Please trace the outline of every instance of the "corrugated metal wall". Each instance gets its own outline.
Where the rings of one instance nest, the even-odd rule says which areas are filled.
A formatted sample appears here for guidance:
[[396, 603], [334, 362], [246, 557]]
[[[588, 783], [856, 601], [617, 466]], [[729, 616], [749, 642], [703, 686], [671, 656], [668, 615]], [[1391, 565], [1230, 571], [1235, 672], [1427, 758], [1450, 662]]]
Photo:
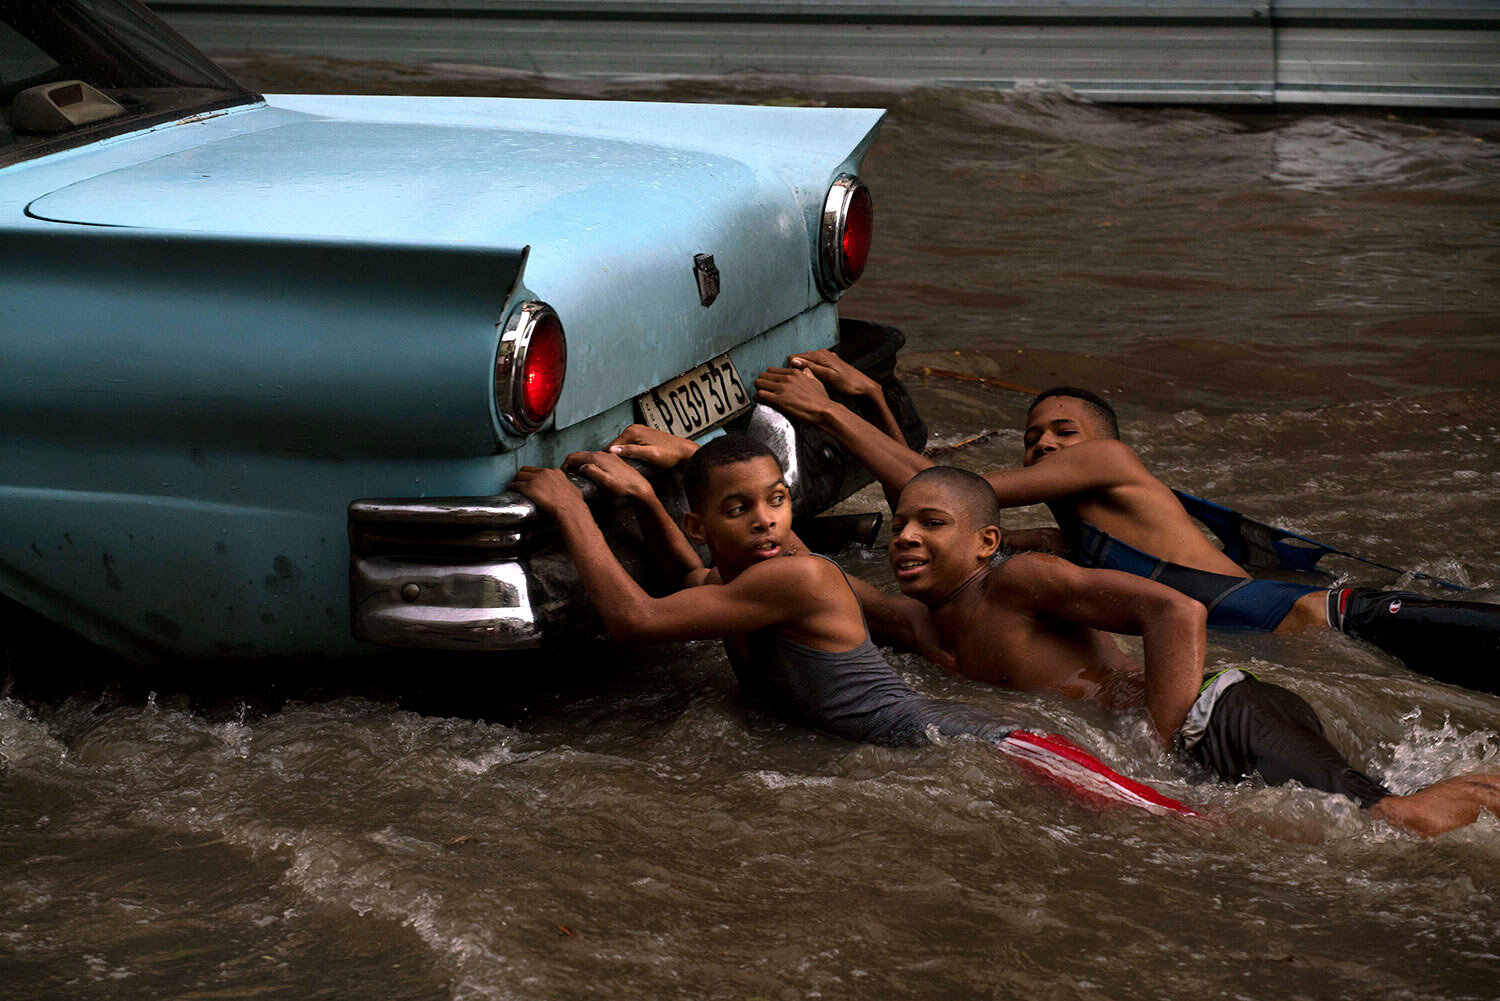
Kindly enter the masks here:
[[1012, 87], [1036, 80], [1060, 84], [1094, 100], [1141, 102], [1418, 105], [1500, 109], [1500, 3], [1465, 0], [1203, 0], [1192, 2], [1105, 0], [1045, 4], [972, 0], [865, 2], [822, 0], [656, 0], [652, 2], [549, 0], [189, 0], [149, 4], [211, 55], [254, 52], [481, 65], [548, 74], [623, 77], [748, 73], [865, 77], [888, 81]]

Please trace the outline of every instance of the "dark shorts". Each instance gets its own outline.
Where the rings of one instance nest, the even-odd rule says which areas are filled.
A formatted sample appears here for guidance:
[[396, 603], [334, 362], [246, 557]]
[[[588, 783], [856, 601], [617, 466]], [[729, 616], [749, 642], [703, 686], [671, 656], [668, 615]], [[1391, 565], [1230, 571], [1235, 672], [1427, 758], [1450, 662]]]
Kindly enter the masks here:
[[1165, 561], [1121, 542], [1085, 523], [1074, 551], [1075, 560], [1085, 566], [1127, 572], [1163, 583], [1201, 602], [1208, 610], [1208, 626], [1219, 630], [1269, 632], [1278, 626], [1298, 600], [1309, 593], [1326, 590], [1324, 586], [1213, 573]]
[[1232, 579], [1237, 581], [1205, 604], [1209, 608], [1208, 623], [1211, 628], [1227, 631], [1271, 632], [1276, 629], [1297, 601], [1308, 594], [1326, 590], [1322, 587], [1260, 578]]
[[1249, 676], [1220, 690], [1201, 736], [1188, 752], [1195, 761], [1223, 780], [1234, 781], [1259, 773], [1270, 786], [1296, 781], [1308, 787], [1345, 796], [1367, 808], [1391, 794], [1385, 787], [1351, 766], [1341, 753], [1327, 740], [1320, 719], [1309, 704], [1293, 692]]

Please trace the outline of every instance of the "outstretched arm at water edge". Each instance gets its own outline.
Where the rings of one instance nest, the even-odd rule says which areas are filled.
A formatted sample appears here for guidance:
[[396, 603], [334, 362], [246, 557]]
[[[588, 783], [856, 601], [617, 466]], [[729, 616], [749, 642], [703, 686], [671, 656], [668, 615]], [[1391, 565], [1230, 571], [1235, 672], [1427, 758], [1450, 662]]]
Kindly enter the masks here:
[[[1082, 569], [1058, 557], [1041, 554], [1013, 556], [986, 595], [988, 602], [1110, 633], [1138, 635], [1143, 639], [1145, 667], [1143, 675], [1146, 707], [1161, 745], [1170, 745], [1197, 696], [1202, 679], [1206, 644], [1206, 611], [1201, 604], [1161, 584], [1121, 572]], [[1051, 687], [1056, 674], [1037, 664], [1040, 684], [1033, 686], [1020, 671], [1012, 671], [1012, 681], [1018, 688]]]

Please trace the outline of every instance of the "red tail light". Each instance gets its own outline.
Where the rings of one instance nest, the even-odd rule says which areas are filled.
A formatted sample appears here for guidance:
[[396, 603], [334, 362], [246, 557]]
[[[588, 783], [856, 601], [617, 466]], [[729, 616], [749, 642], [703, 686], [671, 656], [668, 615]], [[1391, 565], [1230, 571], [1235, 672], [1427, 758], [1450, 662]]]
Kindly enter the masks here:
[[873, 200], [868, 188], [857, 176], [845, 174], [835, 179], [826, 197], [820, 231], [820, 261], [824, 293], [832, 299], [852, 285], [861, 275], [867, 261], [873, 237]]
[[496, 361], [494, 390], [497, 409], [505, 422], [516, 434], [527, 435], [538, 429], [552, 413], [560, 397], [566, 376], [566, 338], [561, 322], [553, 310], [544, 303], [530, 301], [524, 303], [512, 314], [502, 334]]

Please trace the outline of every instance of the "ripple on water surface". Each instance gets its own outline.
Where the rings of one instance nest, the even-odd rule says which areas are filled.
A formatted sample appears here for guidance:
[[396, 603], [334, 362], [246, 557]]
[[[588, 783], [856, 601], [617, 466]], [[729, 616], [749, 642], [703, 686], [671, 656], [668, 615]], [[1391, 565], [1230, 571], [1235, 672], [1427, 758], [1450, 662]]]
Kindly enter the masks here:
[[[720, 655], [702, 646], [682, 655], [632, 658], [617, 701], [626, 708], [600, 726], [587, 700], [529, 719], [517, 729], [352, 700], [297, 706], [232, 725], [146, 704], [92, 713], [65, 705], [46, 727], [14, 702], [4, 702], [6, 839], [25, 863], [4, 876], [14, 908], [0, 925], [22, 980], [82, 996], [101, 979], [117, 978], [121, 997], [160, 983], [359, 984], [379, 964], [382, 989], [397, 996], [535, 997], [630, 993], [728, 997], [863, 993], [942, 997], [1050, 982], [1097, 982], [1128, 998], [1192, 983], [1224, 991], [1248, 989], [1273, 961], [1279, 982], [1306, 990], [1479, 992], [1492, 969], [1500, 827], [1492, 821], [1426, 845], [1392, 833], [1340, 801], [1303, 790], [1199, 785], [1151, 749], [1143, 716], [1109, 722], [1087, 707], [979, 689], [903, 660], [913, 682], [1077, 735], [1100, 756], [1223, 818], [1211, 825], [1089, 810], [1024, 780], [986, 747], [963, 740], [915, 750], [851, 746], [784, 725], [740, 701]], [[1301, 690], [1324, 711], [1337, 740], [1345, 728], [1366, 734], [1359, 757], [1397, 786], [1431, 781], [1464, 763], [1494, 762], [1493, 699], [1433, 699], [1429, 686], [1368, 671], [1349, 659]], [[1296, 685], [1295, 676], [1253, 656], [1215, 646], [1216, 667], [1237, 663]], [[652, 688], [689, 683], [697, 692], [685, 702], [650, 698]], [[215, 934], [186, 951], [163, 945], [211, 926]], [[1415, 701], [1426, 711], [1401, 720], [1387, 707]]]
[[[16, 997], [376, 996], [386, 998], [1109, 997], [1217, 996], [1493, 998], [1500, 963], [1500, 825], [1492, 819], [1426, 844], [1391, 832], [1343, 801], [1298, 789], [1202, 784], [1155, 750], [1141, 714], [1115, 719], [1058, 698], [988, 691], [902, 659], [912, 683], [1071, 735], [1108, 761], [1221, 818], [1210, 825], [1087, 809], [1031, 784], [985, 747], [962, 741], [911, 751], [852, 746], [781, 724], [742, 700], [715, 645], [632, 653], [601, 678], [596, 665], [550, 664], [561, 691], [499, 724], [350, 697], [228, 717], [90, 695], [38, 706], [0, 698], [0, 980]], [[622, 86], [486, 76], [445, 69], [244, 60], [234, 68], [255, 88], [848, 103], [892, 109], [865, 169], [880, 204], [876, 254], [842, 311], [903, 326], [910, 339], [902, 370], [942, 444], [998, 432], [949, 458], [976, 470], [1016, 463], [1026, 395], [937, 370], [1031, 386], [1089, 384], [1118, 402], [1127, 439], [1168, 482], [1391, 562], [1473, 583], [1492, 599], [1500, 582], [1500, 308], [1495, 123], [1356, 116], [1257, 116], [1093, 107], [1057, 94], [1001, 95], [972, 90], [856, 91], [847, 82], [735, 80]], [[1300, 643], [1262, 637], [1213, 640], [1210, 664], [1247, 667], [1303, 693], [1354, 760], [1402, 791], [1497, 758], [1500, 700], [1433, 684], [1337, 637]], [[849, 555], [853, 570], [892, 587], [880, 554]], [[1045, 509], [1026, 509], [1006, 524], [1043, 524]]]

